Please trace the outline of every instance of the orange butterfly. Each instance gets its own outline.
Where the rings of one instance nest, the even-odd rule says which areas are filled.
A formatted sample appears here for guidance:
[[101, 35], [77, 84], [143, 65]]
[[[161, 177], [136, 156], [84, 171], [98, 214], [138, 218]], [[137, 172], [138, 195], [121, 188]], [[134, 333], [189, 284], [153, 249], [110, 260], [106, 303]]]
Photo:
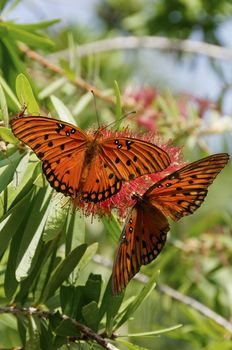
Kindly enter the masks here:
[[124, 137], [119, 136], [115, 137], [104, 138], [100, 130], [97, 130], [94, 136], [88, 135], [79, 128], [71, 124], [58, 120], [40, 116], [29, 116], [25, 117], [21, 114], [13, 119], [11, 123], [12, 130], [15, 136], [30, 147], [43, 162], [42, 168], [45, 175], [51, 186], [57, 191], [73, 198], [79, 197], [84, 200], [96, 203], [104, 200], [119, 192], [123, 181], [127, 181], [145, 174], [158, 172], [166, 168], [170, 163], [169, 155], [162, 149], [148, 142], [134, 138]]
[[113, 294], [118, 294], [124, 289], [130, 280], [139, 270], [142, 265], [146, 265], [156, 258], [164, 246], [169, 228], [168, 217], [177, 222], [183, 216], [191, 214], [198, 208], [199, 208], [207, 194], [207, 188], [227, 163], [229, 159], [228, 154], [223, 153], [221, 154], [215, 154], [192, 163], [170, 174], [153, 185], [145, 192], [143, 196], [133, 195], [133, 198], [136, 199], [136, 203], [132, 208], [128, 216], [120, 238], [119, 245], [116, 252], [113, 269], [112, 286]]

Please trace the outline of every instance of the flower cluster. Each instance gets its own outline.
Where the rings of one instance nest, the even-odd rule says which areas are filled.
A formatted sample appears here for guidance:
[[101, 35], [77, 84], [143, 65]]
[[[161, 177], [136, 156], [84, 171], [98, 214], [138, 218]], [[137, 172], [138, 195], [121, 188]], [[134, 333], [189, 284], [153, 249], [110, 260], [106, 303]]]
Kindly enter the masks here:
[[[139, 177], [127, 182], [123, 183], [121, 190], [116, 194], [105, 200], [96, 204], [89, 202], [80, 201], [80, 199], [74, 200], [74, 206], [83, 210], [85, 215], [109, 215], [113, 209], [117, 209], [119, 216], [123, 218], [126, 216], [128, 209], [134, 204], [134, 200], [131, 197], [133, 192], [141, 195], [154, 183], [158, 181], [168, 174], [178, 169], [184, 165], [181, 159], [181, 148], [174, 146], [170, 143], [163, 143], [159, 136], [154, 132], [148, 132], [145, 134], [133, 132], [128, 128], [115, 132], [103, 126], [98, 130], [102, 138], [117, 137], [126, 137], [140, 139], [149, 142], [158, 146], [169, 154], [172, 163], [164, 170], [160, 172], [146, 175]], [[89, 134], [92, 135], [97, 131], [89, 130]]]
[[[168, 107], [172, 108], [171, 103], [172, 105], [173, 101], [171, 101], [160, 92], [156, 89], [146, 86], [146, 87], [137, 89], [129, 87], [125, 89], [123, 97], [128, 103], [135, 106], [138, 111], [136, 118], [136, 122], [139, 128], [153, 132], [157, 129], [157, 121], [162, 119], [164, 116], [164, 114], [160, 108], [159, 103], [157, 103], [159, 97], [163, 97], [166, 102]], [[190, 110], [194, 109], [196, 113], [199, 118], [203, 118], [206, 112], [210, 109], [219, 109], [213, 102], [208, 99], [203, 99], [195, 96], [189, 93], [180, 93], [175, 99], [176, 107], [178, 110], [181, 117], [187, 119]]]

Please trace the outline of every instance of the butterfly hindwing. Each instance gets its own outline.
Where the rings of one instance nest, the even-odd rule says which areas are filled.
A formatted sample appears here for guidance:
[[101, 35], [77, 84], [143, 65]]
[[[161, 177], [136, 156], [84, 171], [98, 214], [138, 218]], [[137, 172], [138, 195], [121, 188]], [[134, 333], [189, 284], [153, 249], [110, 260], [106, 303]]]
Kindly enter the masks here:
[[124, 289], [130, 280], [140, 269], [141, 265], [146, 265], [155, 259], [162, 249], [166, 241], [167, 232], [169, 231], [169, 225], [166, 218], [158, 209], [144, 203], [137, 203], [132, 209], [126, 220], [115, 256], [113, 271], [112, 286], [113, 294], [118, 294]]
[[170, 174], [150, 187], [143, 197], [152, 204], [158, 208], [167, 216], [176, 221], [183, 217], [183, 216], [192, 214], [203, 202], [208, 191], [208, 188], [215, 178], [228, 162], [229, 158], [227, 154], [221, 153], [223, 154], [215, 154], [192, 163]]
[[170, 159], [167, 153], [160, 148], [148, 142], [137, 139], [122, 137], [117, 138], [111, 138], [101, 139], [98, 144], [100, 150], [96, 155], [89, 169], [89, 173], [83, 187], [83, 199], [88, 201], [97, 202], [104, 200], [119, 192], [123, 181], [127, 181], [148, 173], [158, 172], [167, 167], [170, 163]]
[[122, 183], [122, 180], [118, 178], [114, 171], [110, 167], [100, 152], [96, 156], [89, 169], [88, 176], [85, 181], [83, 187], [83, 199], [87, 201], [95, 202], [96, 203], [107, 199], [120, 191]]

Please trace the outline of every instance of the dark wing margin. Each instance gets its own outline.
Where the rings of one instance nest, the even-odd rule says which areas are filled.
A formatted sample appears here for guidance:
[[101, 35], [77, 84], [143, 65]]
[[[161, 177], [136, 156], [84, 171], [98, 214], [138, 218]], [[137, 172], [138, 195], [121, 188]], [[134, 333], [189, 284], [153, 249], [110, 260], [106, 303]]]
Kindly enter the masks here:
[[144, 199], [150, 202], [154, 206], [158, 208], [167, 216], [176, 221], [182, 217], [191, 214], [197, 210], [203, 202], [208, 192], [208, 188], [212, 183], [216, 177], [225, 166], [229, 159], [229, 155], [225, 153], [215, 154], [192, 163], [170, 174], [150, 187], [146, 192], [144, 196]]

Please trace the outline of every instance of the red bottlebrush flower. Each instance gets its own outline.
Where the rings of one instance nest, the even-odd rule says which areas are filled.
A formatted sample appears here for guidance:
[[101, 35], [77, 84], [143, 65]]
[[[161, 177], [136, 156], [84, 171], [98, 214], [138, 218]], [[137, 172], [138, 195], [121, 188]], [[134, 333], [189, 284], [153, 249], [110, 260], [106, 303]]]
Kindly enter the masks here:
[[177, 103], [181, 113], [184, 117], [188, 116], [190, 106], [196, 107], [195, 108], [199, 117], [202, 118], [208, 109], [216, 109], [216, 104], [208, 99], [203, 99], [195, 96], [188, 93], [183, 93], [177, 98]]
[[158, 117], [159, 119], [160, 114], [158, 110], [153, 107], [152, 104], [155, 99], [157, 95], [157, 91], [151, 87], [145, 87], [137, 89], [131, 88], [133, 87], [128, 87], [125, 91], [123, 96], [125, 100], [133, 105], [138, 109], [138, 113], [135, 117], [139, 127], [142, 127], [147, 130], [153, 132], [156, 130], [156, 121]]
[[[127, 137], [141, 139], [145, 141], [150, 142], [158, 146], [164, 150], [169, 154], [171, 160], [171, 164], [168, 168], [161, 172], [153, 174], [145, 175], [125, 183], [123, 183], [121, 190], [115, 195], [99, 203], [85, 202], [78, 199], [73, 200], [74, 207], [79, 208], [83, 210], [85, 215], [109, 215], [113, 209], [117, 209], [119, 216], [125, 217], [128, 208], [132, 206], [134, 202], [131, 198], [133, 191], [142, 195], [147, 189], [153, 183], [159, 180], [164, 176], [180, 168], [183, 164], [180, 160], [180, 148], [173, 146], [169, 144], [163, 144], [159, 137], [155, 133], [140, 134], [136, 134], [127, 128], [121, 131], [116, 132], [108, 129], [102, 126], [99, 131], [102, 135], [103, 138], [110, 137]], [[89, 131], [90, 135], [94, 131]]]
[[128, 87], [125, 89], [123, 97], [130, 100], [131, 104], [139, 105], [140, 106], [144, 108], [150, 107], [154, 99], [157, 95], [157, 91], [154, 88], [150, 87], [147, 86], [142, 88], [136, 89], [133, 87]]

